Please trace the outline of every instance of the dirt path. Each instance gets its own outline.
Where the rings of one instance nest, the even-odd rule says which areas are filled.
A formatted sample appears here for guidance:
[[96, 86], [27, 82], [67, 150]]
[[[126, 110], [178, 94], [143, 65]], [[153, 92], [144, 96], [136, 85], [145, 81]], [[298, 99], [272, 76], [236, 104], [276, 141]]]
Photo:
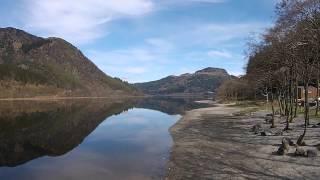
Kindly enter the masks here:
[[[174, 143], [169, 164], [168, 179], [194, 179], [198, 180], [203, 179], [319, 179], [320, 175], [320, 160], [319, 155], [314, 158], [293, 157], [292, 155], [279, 156], [273, 154], [278, 148], [283, 137], [288, 136], [295, 137], [299, 135], [299, 131], [295, 131], [296, 135], [288, 133], [281, 136], [267, 136], [267, 137], [256, 135], [250, 131], [251, 127], [258, 122], [263, 123], [264, 120], [258, 114], [251, 116], [236, 116], [232, 114], [241, 110], [238, 108], [232, 108], [221, 105], [217, 107], [200, 109], [190, 111], [177, 123], [170, 130], [173, 137]], [[319, 141], [320, 133], [320, 128], [311, 132], [307, 139], [314, 139], [316, 135]], [[318, 143], [310, 140], [306, 144]], [[291, 152], [296, 149], [293, 146]]]

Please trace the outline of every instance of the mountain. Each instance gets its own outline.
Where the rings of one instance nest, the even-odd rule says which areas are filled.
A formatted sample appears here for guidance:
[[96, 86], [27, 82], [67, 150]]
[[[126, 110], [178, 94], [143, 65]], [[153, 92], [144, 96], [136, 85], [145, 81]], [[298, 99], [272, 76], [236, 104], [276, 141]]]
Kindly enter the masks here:
[[59, 38], [43, 38], [35, 36], [21, 30], [13, 28], [0, 28], [0, 98], [15, 97], [55, 96], [110, 96], [136, 93], [135, 88], [117, 78], [113, 78], [105, 74], [76, 48], [76, 47], [64, 40]]
[[155, 95], [167, 95], [176, 94], [174, 95], [182, 94], [180, 95], [187, 94], [199, 94], [214, 93], [217, 88], [226, 80], [230, 79], [232, 77], [223, 69], [210, 67], [197, 71], [192, 74], [186, 73], [188, 74], [183, 74], [179, 76], [169, 76], [160, 80], [142, 83], [137, 83], [133, 85], [139, 89], [146, 94]]

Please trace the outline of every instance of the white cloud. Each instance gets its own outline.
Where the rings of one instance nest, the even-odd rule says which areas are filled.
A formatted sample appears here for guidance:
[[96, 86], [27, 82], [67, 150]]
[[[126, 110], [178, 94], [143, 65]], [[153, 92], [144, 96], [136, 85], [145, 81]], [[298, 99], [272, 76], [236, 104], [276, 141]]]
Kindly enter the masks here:
[[117, 18], [139, 16], [151, 12], [154, 6], [153, 2], [150, 0], [79, 0], [75, 1], [69, 0], [25, 0], [26, 11], [24, 16], [22, 18], [26, 29], [37, 32], [45, 36], [56, 36], [64, 38], [76, 44], [80, 44], [89, 42], [103, 36], [107, 33], [104, 28], [109, 22]]
[[227, 58], [231, 58], [233, 57], [231, 53], [226, 51], [212, 50], [208, 52], [208, 56], [211, 57], [218, 57]]
[[192, 34], [196, 37], [196, 42], [201, 43], [213, 44], [218, 45], [222, 43], [225, 43], [229, 41], [233, 41], [241, 39], [243, 43], [244, 41], [245, 43], [244, 39], [248, 37], [251, 33], [255, 33], [259, 32], [264, 31], [265, 28], [269, 26], [269, 24], [267, 23], [253, 22], [245, 22], [241, 23], [229, 23], [231, 24], [223, 23], [210, 23], [199, 26], [195, 28]]
[[[113, 50], [105, 50], [87, 51], [89, 58], [105, 72], [112, 75], [116, 75], [126, 79], [130, 82], [145, 81], [153, 78], [153, 76], [143, 76], [152, 72], [152, 74], [163, 74], [163, 67], [174, 67], [178, 65], [189, 69], [196, 70], [206, 66], [219, 67], [237, 71], [236, 69], [242, 69], [246, 61], [244, 59], [240, 51], [241, 48], [245, 42], [244, 40], [253, 30], [258, 31], [267, 25], [261, 23], [251, 22], [229, 24], [225, 23], [200, 23], [197, 22], [189, 24], [184, 24], [184, 31], [178, 31], [179, 25], [170, 29], [174, 32], [180, 33], [164, 33], [160, 36], [150, 37], [142, 40], [140, 44], [133, 47], [121, 48]], [[170, 74], [179, 74], [191, 71], [174, 69], [170, 69]], [[203, 64], [198, 65], [200, 60]], [[236, 76], [241, 73], [235, 72]], [[165, 70], [167, 73], [169, 70]]]
[[[156, 64], [156, 63], [160, 64], [168, 62], [165, 57], [175, 50], [175, 45], [170, 42], [164, 39], [158, 38], [146, 38], [140, 46], [132, 47], [123, 49], [109, 50], [103, 51], [105, 50], [91, 50], [87, 52], [89, 58], [93, 60], [98, 64], [103, 64], [118, 65], [118, 66], [122, 65], [126, 65], [130, 64], [130, 66], [134, 65], [138, 65], [143, 66]], [[133, 70], [136, 72], [138, 70]]]
[[[153, 11], [157, 8], [165, 4], [170, 4], [174, 3], [178, 4], [191, 3], [221, 3], [227, 1], [225, 0], [167, 0], [159, 2], [154, 0], [78, 0], [75, 2], [71, 0], [24, 0], [24, 11], [25, 11], [21, 17], [23, 24], [23, 28], [33, 33], [43, 36], [54, 36], [63, 38], [75, 44], [83, 44], [91, 42], [108, 34], [108, 28], [106, 28], [110, 23], [112, 21], [119, 18], [135, 17], [147, 14]], [[150, 43], [163, 43], [154, 39], [150, 39]]]
[[[187, 21], [176, 22], [175, 26], [164, 24], [162, 24], [162, 28], [167, 30], [160, 39], [166, 39], [167, 42], [172, 42], [174, 46], [178, 49], [187, 48], [193, 49], [194, 48], [199, 49], [199, 47], [213, 49], [211, 48], [228, 49], [232, 47], [243, 47], [245, 44], [249, 36], [252, 36], [253, 33], [259, 33], [264, 32], [265, 28], [269, 27], [270, 23], [254, 21], [242, 22], [234, 23], [212, 22], [204, 22], [195, 20], [195, 21]], [[173, 32], [179, 32], [177, 33], [171, 33]]]

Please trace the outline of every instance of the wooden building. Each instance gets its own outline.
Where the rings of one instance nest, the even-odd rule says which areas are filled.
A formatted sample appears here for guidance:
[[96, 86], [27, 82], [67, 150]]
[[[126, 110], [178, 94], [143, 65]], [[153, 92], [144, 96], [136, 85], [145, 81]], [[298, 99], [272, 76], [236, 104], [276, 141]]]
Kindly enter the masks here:
[[[308, 97], [309, 101], [312, 101], [317, 99], [317, 88], [313, 86], [309, 86], [308, 89]], [[304, 86], [298, 86], [298, 93], [297, 93], [299, 101], [300, 100], [304, 100], [304, 96], [305, 90]]]

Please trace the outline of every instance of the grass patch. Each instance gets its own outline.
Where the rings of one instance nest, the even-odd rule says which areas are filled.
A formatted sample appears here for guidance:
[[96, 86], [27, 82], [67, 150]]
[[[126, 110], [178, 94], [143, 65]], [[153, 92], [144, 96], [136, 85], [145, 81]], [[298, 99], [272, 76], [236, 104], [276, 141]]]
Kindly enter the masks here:
[[246, 108], [233, 114], [235, 116], [245, 116], [257, 111], [261, 108], [258, 107], [248, 107], [250, 108]]
[[257, 107], [262, 105], [264, 103], [257, 101], [238, 101], [234, 102], [229, 102], [233, 104], [228, 105], [228, 107], [244, 107], [242, 108], [249, 107]]

